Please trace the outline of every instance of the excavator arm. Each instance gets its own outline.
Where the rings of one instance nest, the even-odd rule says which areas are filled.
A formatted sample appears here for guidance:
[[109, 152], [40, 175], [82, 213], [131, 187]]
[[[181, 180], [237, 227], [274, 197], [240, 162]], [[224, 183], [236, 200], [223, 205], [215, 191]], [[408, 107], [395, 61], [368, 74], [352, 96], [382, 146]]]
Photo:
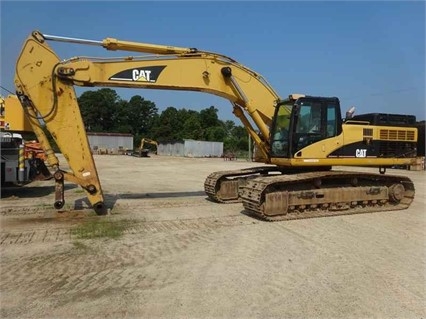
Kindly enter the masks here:
[[[85, 190], [88, 198], [97, 213], [103, 213], [106, 209], [100, 182], [89, 144], [76, 96], [74, 86], [92, 87], [97, 86], [197, 91], [213, 94], [229, 100], [233, 106], [233, 112], [241, 121], [256, 144], [262, 161], [269, 163], [269, 129], [279, 97], [262, 76], [226, 56], [190, 48], [183, 48], [124, 41], [108, 38], [102, 41], [96, 41], [50, 36], [34, 31], [26, 40], [17, 61], [15, 79], [16, 90], [32, 127], [47, 155], [48, 161], [55, 171], [56, 191], [55, 208], [62, 208], [64, 204], [63, 192], [65, 180], [78, 184]], [[108, 50], [119, 50], [156, 54], [150, 56], [115, 58], [99, 58], [77, 57], [62, 61], [47, 43], [47, 40], [102, 46]], [[43, 122], [54, 139], [69, 165], [71, 171], [65, 171], [60, 168], [58, 159], [55, 155], [42, 129]]]

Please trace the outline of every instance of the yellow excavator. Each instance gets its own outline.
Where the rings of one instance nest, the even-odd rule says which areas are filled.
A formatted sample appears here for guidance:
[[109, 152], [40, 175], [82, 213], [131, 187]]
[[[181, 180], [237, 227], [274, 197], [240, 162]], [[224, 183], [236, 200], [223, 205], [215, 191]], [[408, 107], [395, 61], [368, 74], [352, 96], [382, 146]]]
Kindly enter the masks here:
[[[109, 38], [99, 41], [48, 35], [34, 30], [26, 40], [17, 60], [15, 79], [16, 92], [35, 132], [44, 147], [50, 165], [55, 171], [56, 194], [54, 206], [59, 210], [64, 204], [64, 180], [81, 185], [97, 214], [104, 214], [107, 210], [95, 163], [92, 157], [78, 104], [74, 86], [91, 87], [99, 86], [172, 90], [200, 91], [223, 97], [231, 102], [235, 116], [239, 118], [256, 145], [256, 160], [269, 165], [239, 170], [214, 172], [205, 179], [205, 191], [209, 198], [217, 202], [241, 202], [248, 213], [269, 221], [404, 209], [412, 203], [415, 191], [413, 182], [407, 177], [385, 174], [387, 168], [396, 165], [409, 165], [414, 163], [416, 155], [417, 129], [412, 125], [413, 117], [408, 115], [373, 113], [354, 116], [352, 109], [342, 118], [339, 99], [335, 97], [321, 97], [294, 93], [283, 100], [262, 76], [225, 55], [189, 48], [125, 41]], [[75, 57], [61, 60], [48, 44], [49, 40], [85, 45], [94, 45], [110, 50], [131, 51], [142, 55], [119, 57]], [[40, 119], [45, 123], [68, 163], [70, 172], [62, 169], [40, 126]], [[333, 170], [332, 166], [353, 166], [378, 167], [378, 173]]]
[[[138, 149], [137, 156], [140, 157], [149, 157], [149, 155], [150, 149], [146, 148], [144, 148], [145, 144], [150, 144], [156, 147], [155, 148], [154, 154], [157, 154], [158, 148], [158, 142], [152, 139], [148, 138], [142, 138], [141, 141], [140, 145]], [[134, 153], [133, 155], [135, 155]]]

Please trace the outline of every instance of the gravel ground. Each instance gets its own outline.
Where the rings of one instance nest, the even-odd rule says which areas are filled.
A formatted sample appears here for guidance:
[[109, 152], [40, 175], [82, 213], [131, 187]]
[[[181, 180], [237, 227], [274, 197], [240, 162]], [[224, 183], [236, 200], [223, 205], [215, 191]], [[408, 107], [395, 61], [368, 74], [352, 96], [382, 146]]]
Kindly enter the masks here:
[[[210, 172], [257, 165], [246, 161], [224, 161], [220, 159], [199, 159], [153, 156], [146, 158], [123, 156], [94, 155], [107, 202], [112, 209], [108, 216], [98, 217], [89, 209], [83, 192], [75, 185], [67, 184], [65, 194], [67, 211], [57, 212], [52, 209], [54, 184], [50, 181], [36, 182], [22, 188], [2, 189], [0, 216], [1, 226], [0, 267], [1, 318], [408, 318], [426, 318], [426, 264], [425, 171], [387, 170], [391, 173], [410, 176], [416, 187], [416, 198], [408, 210], [278, 222], [265, 222], [246, 215], [241, 204], [216, 204], [207, 200], [203, 190], [204, 179]], [[123, 226], [124, 235], [116, 238], [80, 238], [75, 230], [82, 225], [103, 221]]]

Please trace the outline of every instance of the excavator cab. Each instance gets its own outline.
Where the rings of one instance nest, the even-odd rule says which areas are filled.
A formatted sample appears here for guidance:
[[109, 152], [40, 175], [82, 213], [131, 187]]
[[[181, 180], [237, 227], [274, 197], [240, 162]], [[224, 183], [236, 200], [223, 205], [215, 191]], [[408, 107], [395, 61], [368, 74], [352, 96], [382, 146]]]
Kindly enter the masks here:
[[286, 100], [278, 103], [275, 113], [273, 125], [271, 133], [271, 157], [297, 158], [302, 156], [304, 148], [319, 141], [339, 135], [342, 131], [342, 124], [339, 98], [315, 97], [306, 96], [298, 98], [296, 101]]

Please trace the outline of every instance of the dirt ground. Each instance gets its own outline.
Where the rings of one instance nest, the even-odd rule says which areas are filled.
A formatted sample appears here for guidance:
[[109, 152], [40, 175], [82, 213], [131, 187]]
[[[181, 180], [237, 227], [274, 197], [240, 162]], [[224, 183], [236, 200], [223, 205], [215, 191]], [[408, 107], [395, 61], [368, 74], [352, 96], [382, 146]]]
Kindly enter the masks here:
[[[94, 155], [108, 206], [112, 208], [108, 216], [98, 217], [88, 208], [84, 193], [74, 185], [68, 183], [65, 194], [67, 211], [57, 212], [52, 208], [54, 200], [52, 181], [37, 182], [20, 189], [2, 190], [0, 215], [1, 227], [0, 250], [0, 267], [1, 318], [346, 318], [426, 318], [426, 264], [425, 171], [388, 170], [388, 173], [407, 175], [416, 183], [416, 198], [408, 210], [278, 222], [265, 222], [246, 215], [241, 204], [216, 204], [207, 200], [203, 190], [204, 179], [210, 172], [257, 165], [246, 161], [225, 161], [221, 159], [198, 159], [152, 156], [148, 158], [121, 156]], [[124, 236], [115, 238], [80, 239], [74, 229], [85, 223], [101, 219], [125, 226]]]

